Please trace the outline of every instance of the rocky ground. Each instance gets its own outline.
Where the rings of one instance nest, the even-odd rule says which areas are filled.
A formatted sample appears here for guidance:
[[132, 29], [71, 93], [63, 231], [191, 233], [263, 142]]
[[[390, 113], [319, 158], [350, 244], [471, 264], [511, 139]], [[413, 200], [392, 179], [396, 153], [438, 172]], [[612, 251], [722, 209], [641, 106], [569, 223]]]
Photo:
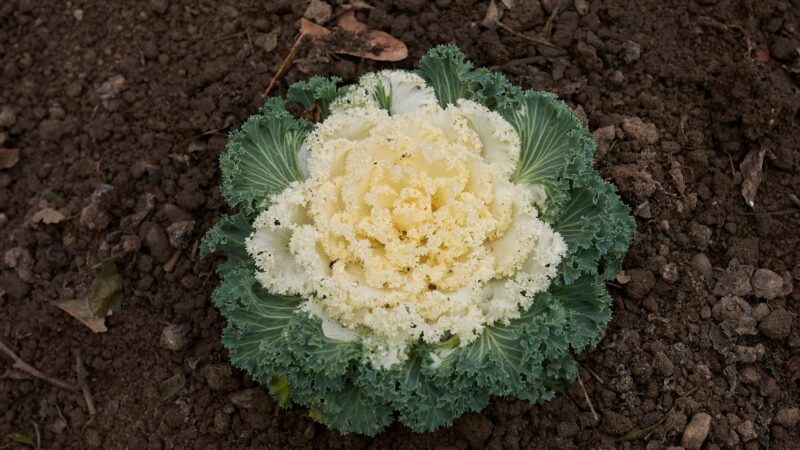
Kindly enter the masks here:
[[[371, 27], [389, 32], [408, 45], [409, 58], [393, 65], [339, 55], [305, 41], [294, 64], [273, 92], [281, 96], [289, 83], [313, 74], [335, 74], [348, 81], [378, 67], [411, 67], [433, 44], [455, 42], [474, 62], [502, 71], [522, 86], [556, 92], [579, 112], [598, 139], [598, 167], [636, 211], [638, 230], [620, 278], [610, 285], [616, 315], [598, 349], [580, 356], [581, 381], [549, 403], [538, 406], [498, 398], [484, 411], [464, 416], [451, 428], [420, 435], [396, 425], [374, 439], [340, 435], [314, 423], [300, 407], [282, 411], [248, 377], [229, 366], [219, 335], [225, 323], [208, 299], [217, 282], [213, 269], [220, 260], [197, 257], [198, 240], [225, 210], [220, 198], [217, 160], [231, 131], [263, 103], [262, 92], [294, 41], [300, 16], [325, 24], [344, 9], [338, 2], [261, 1], [187, 2], [168, 0], [106, 2], [9, 0], [0, 5], [0, 336], [11, 351], [48, 375], [90, 388], [96, 411], [92, 415], [83, 395], [31, 378], [3, 354], [0, 365], [0, 447], [22, 448], [9, 434], [40, 435], [42, 448], [549, 448], [800, 448], [800, 330], [797, 326], [800, 299], [800, 123], [800, 1], [776, 0], [520, 0], [495, 2], [501, 16], [485, 21], [489, 3], [465, 0], [378, 0], [355, 15]], [[121, 273], [122, 307], [104, 320], [108, 332], [96, 334], [54, 303], [92, 293], [93, 265], [111, 259]], [[78, 354], [87, 377], [75, 372]]]

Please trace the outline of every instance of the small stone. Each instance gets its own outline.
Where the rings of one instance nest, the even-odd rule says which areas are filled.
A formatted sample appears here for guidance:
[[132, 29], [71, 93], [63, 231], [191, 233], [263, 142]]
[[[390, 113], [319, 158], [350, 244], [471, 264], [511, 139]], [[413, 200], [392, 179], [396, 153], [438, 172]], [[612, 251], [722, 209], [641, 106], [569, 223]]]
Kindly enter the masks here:
[[163, 328], [160, 339], [161, 345], [170, 350], [177, 351], [187, 347], [192, 342], [192, 338], [191, 334], [192, 328], [190, 324], [185, 323], [183, 324], [169, 324]]
[[628, 137], [634, 140], [642, 141], [646, 144], [653, 144], [657, 142], [659, 138], [659, 134], [654, 123], [644, 122], [641, 118], [635, 117], [627, 117], [622, 120], [622, 128], [626, 135]]
[[109, 100], [116, 97], [122, 90], [126, 82], [124, 75], [116, 75], [109, 78], [105, 81], [96, 89], [95, 93], [98, 99], [103, 100], [101, 101]]
[[225, 413], [224, 411], [216, 411], [214, 416], [213, 427], [214, 431], [219, 434], [225, 434], [229, 431], [230, 427], [231, 421], [230, 415]]
[[153, 12], [160, 15], [166, 12], [169, 5], [167, 0], [150, 0], [150, 6]]
[[631, 41], [625, 42], [622, 55], [623, 59], [626, 64], [630, 64], [637, 61], [641, 56], [641, 47], [638, 43]]
[[651, 296], [647, 296], [644, 300], [642, 304], [643, 307], [650, 312], [658, 312], [658, 303], [655, 297]]
[[195, 221], [183, 221], [174, 223], [167, 227], [167, 231], [169, 238], [170, 245], [177, 249], [187, 248], [189, 242], [189, 238], [195, 225]]
[[33, 271], [35, 264], [33, 257], [28, 249], [21, 247], [15, 247], [8, 250], [4, 255], [4, 262], [7, 267], [14, 269], [19, 279], [26, 283], [32, 283], [34, 280], [34, 273]]
[[654, 286], [656, 281], [653, 272], [648, 269], [632, 269], [627, 272], [631, 279], [629, 283], [625, 285], [625, 290], [628, 295], [635, 299], [643, 299], [650, 291]]
[[745, 384], [756, 385], [760, 382], [761, 376], [757, 369], [751, 366], [743, 368], [739, 373], [739, 380]]
[[672, 362], [669, 358], [664, 352], [659, 351], [654, 354], [653, 366], [661, 375], [666, 376], [670, 376], [673, 374], [674, 366]]
[[622, 435], [632, 428], [632, 423], [629, 418], [613, 411], [607, 411], [602, 417], [600, 426], [602, 431], [611, 435], [620, 436]]
[[757, 297], [766, 299], [768, 300], [776, 298], [782, 294], [783, 286], [783, 277], [770, 270], [761, 268], [755, 271], [752, 277], [751, 282], [753, 288], [753, 292]]
[[703, 378], [701, 379], [710, 380], [712, 376], [710, 368], [707, 365], [703, 364], [697, 364], [695, 367], [695, 372]]
[[765, 348], [762, 343], [752, 347], [738, 345], [735, 346], [735, 351], [736, 361], [740, 363], [749, 364], [755, 363], [763, 358], [766, 352]]
[[238, 382], [235, 378], [231, 366], [224, 364], [215, 364], [207, 366], [204, 370], [204, 374], [209, 387], [213, 390], [227, 390], [232, 389], [238, 386]]
[[679, 272], [677, 266], [673, 261], [664, 265], [662, 269], [661, 275], [664, 280], [671, 283], [678, 281], [679, 277]]
[[90, 204], [83, 208], [80, 214], [79, 219], [80, 224], [93, 231], [100, 231], [106, 228], [110, 224], [112, 219], [111, 217], [98, 202], [92, 201]]
[[147, 225], [144, 240], [145, 245], [149, 250], [151, 254], [159, 263], [163, 264], [167, 262], [172, 256], [173, 251], [169, 243], [169, 238], [163, 227], [154, 223], [146, 223]]
[[771, 311], [769, 307], [766, 303], [760, 303], [753, 309], [753, 313], [757, 321], [761, 321], [768, 316]]
[[16, 114], [13, 109], [7, 106], [3, 106], [0, 110], [0, 128], [9, 128], [16, 123]]
[[728, 296], [723, 298], [715, 304], [712, 310], [713, 317], [716, 321], [721, 322], [721, 327], [729, 336], [738, 335], [753, 335], [757, 334], [757, 322], [749, 303], [740, 297]]
[[637, 206], [634, 212], [635, 216], [646, 219], [650, 219], [653, 217], [652, 212], [651, 206], [649, 201], [645, 201]]
[[326, 2], [319, 0], [312, 0], [304, 13], [304, 17], [318, 24], [322, 25], [328, 22], [332, 16], [332, 7]]
[[259, 47], [267, 52], [273, 51], [277, 46], [278, 38], [280, 34], [280, 29], [276, 29], [271, 32], [257, 35], [253, 42], [255, 46]]
[[632, 198], [637, 202], [640, 203], [648, 199], [656, 192], [658, 185], [651, 173], [636, 164], [620, 164], [614, 166], [611, 172], [611, 176], [623, 194]]
[[699, 450], [706, 438], [709, 432], [711, 423], [711, 417], [709, 414], [700, 412], [694, 415], [689, 423], [684, 430], [681, 443], [683, 447], [689, 450]]
[[124, 235], [121, 239], [121, 244], [123, 252], [128, 253], [133, 251], [137, 251], [141, 245], [140, 239], [135, 235]]
[[788, 336], [791, 331], [792, 322], [792, 318], [789, 312], [783, 308], [778, 308], [774, 310], [762, 320], [759, 326], [761, 333], [770, 338], [776, 340], [782, 340]]
[[752, 293], [752, 287], [750, 279], [753, 274], [754, 270], [753, 266], [741, 264], [735, 258], [730, 260], [728, 267], [719, 277], [717, 282], [714, 287], [713, 292], [715, 296], [727, 296], [729, 295], [743, 297]]
[[759, 393], [764, 397], [777, 398], [781, 396], [784, 392], [779, 385], [777, 381], [773, 378], [768, 376], [763, 378], [759, 388]]
[[260, 387], [256, 387], [254, 388], [246, 389], [235, 392], [229, 395], [229, 400], [236, 406], [241, 409], [252, 409], [269, 401], [269, 400], [264, 389]]
[[597, 146], [596, 153], [596, 158], [601, 159], [607, 155], [611, 144], [616, 136], [616, 128], [612, 125], [610, 125], [596, 130], [592, 133]]
[[752, 422], [747, 419], [739, 424], [736, 428], [736, 430], [740, 437], [743, 442], [747, 442], [755, 439], [759, 436], [756, 431]]
[[788, 428], [793, 427], [800, 422], [800, 408], [794, 407], [788, 408], [783, 408], [779, 410], [774, 419], [774, 422], [784, 427]]
[[690, 263], [691, 267], [701, 275], [707, 279], [711, 279], [713, 274], [712, 270], [712, 266], [710, 261], [707, 255], [703, 253], [696, 253], [691, 259]]

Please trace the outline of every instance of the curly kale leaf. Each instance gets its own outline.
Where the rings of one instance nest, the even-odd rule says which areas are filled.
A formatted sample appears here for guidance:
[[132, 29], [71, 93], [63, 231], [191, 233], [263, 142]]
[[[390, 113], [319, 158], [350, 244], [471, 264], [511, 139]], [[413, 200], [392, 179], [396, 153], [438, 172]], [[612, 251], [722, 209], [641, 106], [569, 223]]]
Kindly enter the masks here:
[[226, 152], [219, 158], [223, 176], [222, 193], [230, 207], [236, 207], [248, 214], [252, 214], [259, 210], [270, 196], [282, 192], [290, 183], [303, 179], [298, 163], [298, 153], [307, 133], [312, 129], [312, 124], [304, 120], [295, 118], [285, 109], [283, 99], [270, 99], [257, 115], [252, 116], [242, 125], [241, 129], [230, 134]]
[[294, 83], [290, 86], [287, 95], [288, 99], [301, 105], [305, 110], [315, 105], [319, 105], [320, 109], [320, 120], [324, 120], [330, 114], [330, 104], [349, 89], [348, 87], [337, 87], [342, 80], [338, 77], [329, 77], [313, 76], [307, 80]]

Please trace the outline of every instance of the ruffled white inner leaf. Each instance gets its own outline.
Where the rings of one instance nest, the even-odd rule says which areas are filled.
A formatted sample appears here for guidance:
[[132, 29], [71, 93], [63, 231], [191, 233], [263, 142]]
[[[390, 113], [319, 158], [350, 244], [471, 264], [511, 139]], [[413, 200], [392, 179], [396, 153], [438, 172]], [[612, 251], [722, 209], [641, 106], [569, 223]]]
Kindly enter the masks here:
[[[275, 294], [300, 295], [309, 299], [306, 310], [323, 321], [323, 333], [331, 339], [347, 341], [361, 335], [368, 350], [367, 359], [374, 367], [386, 368], [403, 361], [409, 344], [417, 339], [433, 343], [454, 335], [463, 346], [473, 341], [488, 323], [509, 321], [529, 307], [534, 294], [547, 288], [566, 249], [563, 238], [539, 218], [534, 204], [541, 199], [538, 190], [509, 181], [519, 158], [519, 139], [513, 128], [497, 114], [478, 104], [464, 99], [443, 109], [437, 105], [433, 91], [416, 75], [399, 71], [387, 71], [363, 77], [359, 85], [332, 106], [332, 114], [309, 135], [301, 150], [300, 165], [307, 177], [271, 199], [268, 209], [259, 216], [246, 246], [258, 265], [258, 281]], [[374, 96], [378, 85], [383, 86], [383, 99]]]

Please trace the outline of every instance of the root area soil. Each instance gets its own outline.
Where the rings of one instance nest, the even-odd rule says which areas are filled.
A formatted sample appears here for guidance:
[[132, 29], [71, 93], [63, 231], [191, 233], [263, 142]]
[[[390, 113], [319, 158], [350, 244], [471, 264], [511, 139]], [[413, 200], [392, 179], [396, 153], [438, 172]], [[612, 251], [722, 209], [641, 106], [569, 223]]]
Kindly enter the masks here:
[[[350, 82], [366, 71], [390, 66], [409, 68], [435, 43], [456, 43], [476, 64], [502, 71], [521, 86], [555, 92], [577, 110], [599, 140], [597, 166], [636, 211], [638, 230], [620, 278], [608, 286], [614, 298], [614, 317], [598, 349], [579, 355], [581, 381], [544, 406], [497, 398], [484, 411], [465, 415], [450, 428], [418, 435], [396, 424], [375, 438], [341, 435], [315, 423], [300, 406], [282, 410], [245, 375], [230, 366], [219, 338], [225, 322], [210, 302], [219, 258], [200, 259], [197, 242], [224, 211], [217, 158], [224, 149], [227, 134], [263, 104], [262, 92], [296, 38], [297, 22], [308, 6], [302, 1], [117, 1], [113, 2], [8, 0], [0, 3], [0, 182], [0, 339], [24, 360], [50, 376], [78, 384], [75, 359], [80, 353], [97, 411], [92, 417], [81, 392], [67, 391], [12, 369], [12, 360], [0, 356], [0, 447], [23, 448], [8, 437], [11, 433], [40, 434], [43, 448], [338, 448], [478, 449], [489, 448], [663, 448], [682, 445], [692, 448], [800, 448], [800, 330], [800, 238], [800, 94], [800, 2], [796, 0], [520, 0], [496, 2], [504, 26], [483, 26], [488, 2], [464, 0], [376, 0], [355, 15], [370, 27], [388, 32], [408, 44], [409, 59], [392, 65], [334, 54], [322, 44], [301, 43], [295, 63], [272, 94], [283, 95], [288, 83], [316, 74], [335, 74]], [[117, 263], [123, 282], [122, 308], [106, 319], [107, 333], [95, 334], [53, 303], [84, 296], [94, 276], [93, 266], [109, 258]], [[763, 156], [763, 176], [751, 209], [740, 192]], [[172, 324], [173, 340], [162, 341], [162, 332]], [[332, 1], [334, 15], [343, 7]]]

